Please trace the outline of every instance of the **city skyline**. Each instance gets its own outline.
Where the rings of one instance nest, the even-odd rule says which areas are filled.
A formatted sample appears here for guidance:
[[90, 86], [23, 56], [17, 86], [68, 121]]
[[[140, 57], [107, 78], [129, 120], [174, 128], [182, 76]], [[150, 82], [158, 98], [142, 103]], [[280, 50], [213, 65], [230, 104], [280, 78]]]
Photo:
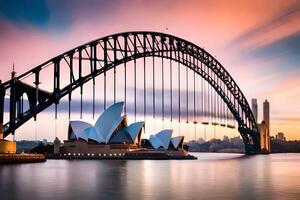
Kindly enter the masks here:
[[[299, 49], [299, 26], [300, 4], [294, 1], [258, 2], [256, 6], [248, 1], [241, 2], [237, 1], [212, 1], [204, 2], [188, 1], [184, 3], [180, 1], [155, 1], [151, 3], [144, 1], [134, 1], [126, 4], [120, 0], [116, 3], [91, 1], [86, 7], [81, 7], [79, 1], [75, 1], [71, 4], [64, 2], [59, 5], [50, 1], [42, 1], [34, 4], [33, 8], [40, 8], [35, 13], [25, 0], [16, 4], [12, 3], [0, 6], [0, 23], [3, 28], [0, 33], [1, 37], [0, 41], [3, 46], [0, 54], [1, 78], [3, 82], [8, 80], [14, 62], [17, 73], [20, 74], [69, 49], [97, 38], [117, 32], [132, 30], [151, 30], [164, 32], [184, 38], [204, 48], [215, 56], [233, 76], [250, 103], [251, 98], [258, 98], [258, 124], [262, 119], [262, 102], [267, 98], [271, 103], [271, 136], [283, 131], [288, 139], [300, 139], [299, 117], [300, 109], [299, 105], [300, 95], [297, 85], [300, 81], [300, 74], [298, 61]], [[121, 12], [126, 5], [132, 12]], [[210, 21], [200, 20], [194, 20], [203, 18], [202, 13]], [[169, 11], [165, 12], [161, 7], [170, 7]], [[102, 11], [99, 16], [98, 10]], [[238, 21], [236, 15], [240, 16]], [[115, 17], [118, 12], [118, 18]], [[238, 25], [239, 29], [235, 29]]]

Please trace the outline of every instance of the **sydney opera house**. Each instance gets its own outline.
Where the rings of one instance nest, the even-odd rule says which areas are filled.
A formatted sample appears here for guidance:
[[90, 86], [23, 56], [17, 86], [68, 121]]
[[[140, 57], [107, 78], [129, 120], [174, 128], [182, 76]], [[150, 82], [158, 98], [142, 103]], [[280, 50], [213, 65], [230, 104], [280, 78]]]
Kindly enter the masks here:
[[158, 158], [167, 159], [178, 158], [189, 159], [193, 158], [183, 148], [183, 143], [184, 137], [182, 136], [172, 137], [173, 130], [163, 130], [154, 135], [151, 135], [148, 139], [142, 138], [143, 129], [145, 125], [144, 121], [138, 122], [128, 125], [127, 120], [127, 116], [122, 114], [124, 103], [120, 102], [112, 105], [101, 114], [94, 125], [83, 121], [69, 121], [68, 140], [64, 141], [63, 146], [57, 147], [56, 154], [63, 157], [81, 158], [84, 157], [107, 158], [131, 158], [144, 159], [151, 158], [155, 159]]

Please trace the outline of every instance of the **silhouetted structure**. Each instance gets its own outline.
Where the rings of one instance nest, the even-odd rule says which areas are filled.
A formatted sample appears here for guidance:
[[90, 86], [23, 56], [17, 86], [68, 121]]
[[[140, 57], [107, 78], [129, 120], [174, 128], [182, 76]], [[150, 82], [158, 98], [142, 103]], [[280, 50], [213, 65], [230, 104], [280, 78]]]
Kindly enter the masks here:
[[257, 99], [251, 99], [251, 106], [254, 117], [257, 122], [258, 120], [258, 108]]
[[[73, 93], [76, 89], [80, 89], [80, 119], [83, 114], [83, 102], [84, 86], [87, 82], [92, 81], [92, 114], [95, 115], [95, 93], [96, 77], [102, 76], [103, 85], [103, 109], [107, 109], [108, 96], [107, 87], [108, 83], [112, 86], [113, 104], [117, 101], [117, 68], [124, 66], [122, 81], [124, 87], [122, 100], [125, 104], [125, 113], [127, 113], [128, 102], [133, 104], [134, 119], [136, 120], [138, 110], [137, 101], [137, 88], [138, 80], [142, 79], [142, 106], [144, 118], [150, 113], [156, 119], [160, 115], [163, 122], [168, 114], [172, 122], [177, 116], [178, 122], [182, 121], [214, 125], [219, 125], [230, 128], [235, 128], [235, 122], [244, 142], [247, 153], [256, 153], [260, 150], [259, 131], [255, 118], [245, 97], [237, 84], [228, 72], [216, 58], [199, 46], [180, 38], [163, 33], [153, 32], [126, 32], [107, 36], [90, 42], [63, 53], [49, 60], [21, 75], [1, 84], [0, 91], [0, 107], [3, 108], [5, 93], [10, 93], [9, 100], [9, 120], [5, 123], [3, 128], [4, 138], [10, 134], [14, 135], [15, 130], [32, 118], [37, 119], [36, 115], [52, 105], [55, 105], [55, 119], [57, 119], [57, 106], [63, 97], [68, 97], [69, 103], [69, 118], [71, 118], [71, 103]], [[151, 76], [152, 107], [151, 111], [147, 110], [146, 103], [148, 101], [146, 93], [147, 88], [150, 84], [146, 82], [150, 79], [146, 79], [146, 68], [151, 71]], [[53, 84], [50, 89], [44, 90], [40, 88], [41, 75], [46, 73], [49, 80], [49, 74], [53, 74]], [[127, 74], [129, 70], [133, 72], [130, 77], [133, 81], [133, 95], [129, 96], [127, 92]], [[160, 70], [161, 90], [158, 96], [157, 92], [157, 70]], [[24, 103], [24, 94], [28, 97], [29, 108], [25, 110]], [[156, 107], [157, 101], [157, 95], [162, 106], [160, 110]], [[107, 78], [109, 69], [113, 71], [113, 78]], [[166, 92], [166, 83], [170, 84], [170, 92]], [[174, 84], [178, 90], [177, 98], [175, 98]], [[0, 123], [3, 123], [3, 112], [0, 112]], [[174, 83], [174, 74], [178, 75], [177, 83]], [[171, 103], [170, 108], [165, 105], [167, 100]], [[185, 97], [184, 106], [179, 102]], [[133, 65], [132, 70], [127, 69], [129, 64]], [[61, 78], [67, 76], [67, 81]], [[170, 72], [166, 75], [167, 67]], [[185, 82], [181, 80], [183, 74]], [[29, 83], [27, 79], [35, 81]], [[200, 101], [202, 105], [195, 105]], [[139, 58], [142, 63], [137, 63]], [[150, 62], [145, 61], [150, 58]], [[174, 112], [175, 108], [179, 112]], [[185, 88], [180, 89], [181, 85]], [[172, 104], [176, 101], [177, 105]], [[158, 63], [155, 58], [159, 59]]]
[[270, 105], [268, 101], [266, 99], [263, 103], [263, 120], [270, 130]]

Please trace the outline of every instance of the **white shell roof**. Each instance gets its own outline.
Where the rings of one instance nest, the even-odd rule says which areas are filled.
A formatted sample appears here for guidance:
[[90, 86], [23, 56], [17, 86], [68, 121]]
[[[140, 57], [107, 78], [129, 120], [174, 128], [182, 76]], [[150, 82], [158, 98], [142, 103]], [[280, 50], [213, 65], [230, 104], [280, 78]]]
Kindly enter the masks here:
[[[113, 134], [128, 135], [131, 142], [134, 143], [135, 143], [138, 138], [140, 138], [142, 132], [141, 131], [144, 126], [145, 123], [142, 120], [141, 122], [137, 122], [133, 123], [128, 126], [126, 126], [121, 128], [115, 133]], [[112, 139], [114, 136], [111, 137], [111, 138]]]
[[[143, 121], [134, 123], [127, 127], [126, 116], [127, 115], [121, 116], [124, 104], [124, 102], [120, 102], [114, 104], [105, 110], [100, 116], [97, 120], [94, 126], [86, 122], [82, 121], [70, 121], [70, 125], [73, 131], [71, 134], [72, 138], [74, 135], [78, 138], [80, 138], [86, 141], [91, 140], [95, 141], [99, 143], [108, 143], [112, 137], [114, 133], [121, 124], [123, 127], [119, 133], [120, 134], [125, 131], [129, 134], [133, 142], [135, 142], [140, 133], [142, 128], [145, 124]], [[149, 140], [152, 146], [156, 149], [161, 148], [168, 149], [171, 141], [176, 149], [183, 139], [185, 137], [181, 136], [171, 138], [173, 130], [167, 129], [159, 132], [155, 135], [150, 136]]]
[[[105, 143], [109, 143], [108, 142], [113, 132], [124, 119], [121, 119], [120, 119], [123, 108], [124, 102], [120, 102], [112, 105], [103, 112], [97, 120], [94, 126], [96, 130], [99, 135], [102, 135], [105, 140]], [[121, 117], [123, 118], [125, 116]]]
[[145, 124], [145, 122], [141, 121], [143, 122], [138, 122], [131, 124], [127, 127], [126, 128], [126, 129], [130, 136], [133, 142], [135, 142], [137, 137], [138, 137], [138, 135]]
[[163, 143], [154, 135], [151, 135], [149, 139], [150, 142], [153, 148], [157, 149], [161, 147], [164, 147]]
[[184, 140], [184, 136], [179, 136], [171, 138], [171, 142], [175, 148], [176, 149], [177, 149], [180, 143]]
[[74, 121], [70, 121], [69, 124], [71, 126], [73, 133], [72, 131], [71, 136], [74, 136], [75, 134], [76, 138], [79, 138], [79, 135], [86, 129], [90, 127], [92, 127], [92, 125], [90, 123], [82, 121], [77, 121], [78, 120]]
[[[109, 143], [109, 141], [111, 138], [114, 132], [120, 124], [122, 124], [123, 121], [126, 120], [126, 115], [123, 116], [117, 120], [113, 122], [110, 128], [110, 130], [106, 133], [108, 134], [106, 134], [102, 135], [105, 137], [105, 135], [106, 135], [105, 142], [105, 143]], [[99, 129], [98, 132], [100, 131]]]
[[89, 137], [91, 131], [93, 131], [93, 127], [90, 127], [86, 129], [79, 135], [79, 138], [84, 140], [87, 141], [88, 141]]
[[80, 121], [70, 121], [70, 127], [71, 125], [73, 131], [71, 134], [72, 138], [74, 135], [72, 134], [75, 134], [77, 138], [80, 138], [86, 141], [91, 140], [95, 141], [99, 143], [108, 143], [116, 129], [122, 124], [127, 124], [126, 119], [126, 115], [125, 115], [121, 117], [122, 112], [124, 103], [120, 102], [121, 103], [116, 103], [111, 106], [104, 111], [97, 120], [94, 126], [86, 122]]
[[171, 138], [173, 132], [174, 131], [170, 129], [166, 129], [161, 131], [155, 135], [151, 135], [149, 139], [150, 142], [153, 147], [153, 148], [157, 149], [161, 147], [165, 148], [163, 149], [168, 149], [170, 144]]
[[88, 135], [88, 139], [95, 141], [99, 143], [101, 143], [105, 142], [105, 140], [103, 136], [97, 133], [96, 129], [93, 127], [92, 126], [89, 130]]
[[164, 148], [167, 149], [169, 148], [169, 143], [170, 145], [171, 137], [173, 132], [174, 131], [170, 129], [166, 129], [161, 131], [155, 135], [162, 143]]

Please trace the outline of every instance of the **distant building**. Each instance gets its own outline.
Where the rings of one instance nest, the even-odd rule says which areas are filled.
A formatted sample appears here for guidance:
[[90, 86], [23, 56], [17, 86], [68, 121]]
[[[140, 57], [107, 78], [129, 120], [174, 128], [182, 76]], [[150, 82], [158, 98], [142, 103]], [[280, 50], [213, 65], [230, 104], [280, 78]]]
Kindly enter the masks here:
[[265, 150], [266, 151], [271, 152], [270, 141], [270, 134], [268, 125], [264, 122], [266, 121], [262, 121], [262, 123], [260, 124], [258, 124], [260, 132], [260, 142], [261, 150]]
[[276, 135], [276, 140], [281, 141], [286, 141], [286, 138], [284, 137], [284, 133], [280, 132]]
[[257, 122], [258, 119], [258, 108], [257, 99], [251, 99], [251, 107], [254, 117]]
[[225, 135], [223, 137], [223, 141], [228, 141], [229, 143], [229, 137]]
[[270, 130], [270, 105], [268, 101], [266, 99], [263, 103], [263, 120]]
[[197, 143], [202, 144], [206, 142], [203, 138], [198, 138], [197, 141]]

